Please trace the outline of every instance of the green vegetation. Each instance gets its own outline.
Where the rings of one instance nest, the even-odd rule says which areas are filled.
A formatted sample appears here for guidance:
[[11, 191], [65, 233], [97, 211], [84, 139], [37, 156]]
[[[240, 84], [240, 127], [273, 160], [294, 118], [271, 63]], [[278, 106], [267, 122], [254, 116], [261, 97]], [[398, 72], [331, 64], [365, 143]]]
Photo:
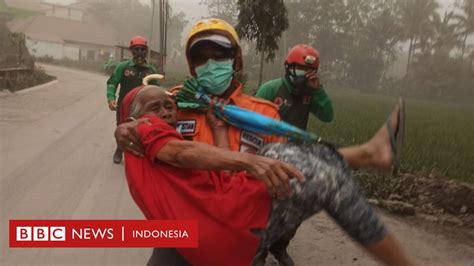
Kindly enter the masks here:
[[[440, 103], [418, 100], [406, 100], [406, 112], [407, 118], [406, 122], [405, 141], [401, 166], [402, 172], [427, 176], [442, 176], [463, 181], [474, 182], [474, 106], [449, 103]], [[363, 94], [357, 91], [345, 90], [329, 90], [335, 107], [335, 120], [327, 125], [312, 118], [310, 122], [309, 130], [317, 133], [327, 140], [345, 146], [365, 142], [373, 135], [387, 118], [396, 102], [396, 98]]]
[[0, 0], [0, 13], [8, 13], [13, 15], [13, 17], [18, 18], [26, 18], [34, 15], [38, 13], [33, 11], [21, 9], [15, 8], [8, 8], [3, 0]]
[[36, 68], [27, 74], [20, 75], [15, 78], [1, 79], [0, 77], [0, 91], [5, 90], [9, 90], [13, 92], [24, 89], [43, 84], [51, 81], [56, 78], [47, 74], [41, 69]]

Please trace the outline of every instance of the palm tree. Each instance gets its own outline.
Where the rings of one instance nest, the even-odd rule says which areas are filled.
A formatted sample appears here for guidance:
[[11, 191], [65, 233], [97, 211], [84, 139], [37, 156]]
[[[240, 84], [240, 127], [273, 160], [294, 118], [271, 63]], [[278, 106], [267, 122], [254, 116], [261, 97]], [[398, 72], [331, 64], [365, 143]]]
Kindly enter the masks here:
[[430, 33], [432, 33], [432, 20], [439, 6], [438, 0], [402, 0], [400, 9], [402, 22], [405, 34], [405, 39], [409, 41], [409, 46], [407, 68], [407, 74], [409, 73], [409, 69], [415, 53], [415, 48], [420, 48], [422, 51], [426, 49]]
[[464, 15], [459, 15], [455, 16], [458, 21], [459, 21], [459, 25], [461, 29], [460, 36], [462, 36], [461, 57], [462, 60], [464, 57], [465, 52], [466, 48], [466, 43], [467, 39], [470, 34], [474, 33], [474, 0], [462, 0], [462, 4], [460, 6], [463, 11]]
[[456, 32], [457, 26], [454, 22], [454, 12], [448, 12], [446, 11], [442, 20], [440, 14], [436, 14], [433, 18], [433, 23], [434, 37], [432, 45], [432, 50], [436, 53], [441, 53], [448, 54], [459, 42], [458, 34]]

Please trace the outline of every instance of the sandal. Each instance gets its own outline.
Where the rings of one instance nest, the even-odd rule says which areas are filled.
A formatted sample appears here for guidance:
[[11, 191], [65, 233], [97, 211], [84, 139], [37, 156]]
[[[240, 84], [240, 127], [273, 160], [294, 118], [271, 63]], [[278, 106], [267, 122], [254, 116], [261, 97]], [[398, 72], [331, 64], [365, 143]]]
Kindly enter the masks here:
[[399, 107], [397, 128], [394, 130], [390, 124], [391, 120], [391, 113], [386, 122], [387, 127], [389, 135], [390, 142], [394, 158], [394, 161], [392, 167], [392, 175], [397, 176], [399, 172], [401, 158], [401, 154], [403, 145], [404, 138], [405, 124], [405, 109], [404, 100], [400, 97], [398, 103]]

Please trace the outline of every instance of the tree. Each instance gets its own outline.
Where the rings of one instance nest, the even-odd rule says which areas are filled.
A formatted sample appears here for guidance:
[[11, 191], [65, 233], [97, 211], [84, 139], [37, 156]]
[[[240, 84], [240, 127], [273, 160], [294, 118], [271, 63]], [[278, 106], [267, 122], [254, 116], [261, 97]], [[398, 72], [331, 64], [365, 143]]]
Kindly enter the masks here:
[[238, 16], [238, 0], [201, 0], [200, 3], [202, 5], [207, 5], [210, 16], [222, 19], [226, 21], [232, 25], [236, 24]]
[[300, 43], [306, 43], [318, 49], [321, 55], [321, 69], [327, 79], [338, 80], [342, 77], [346, 76], [346, 46], [349, 42], [349, 36], [342, 26], [348, 21], [348, 17], [344, 0], [302, 0], [298, 1], [292, 1], [288, 2], [289, 17], [290, 25], [287, 33], [286, 31], [288, 48]]
[[403, 24], [405, 40], [409, 40], [408, 60], [407, 64], [406, 73], [408, 74], [416, 47], [426, 51], [426, 41], [429, 37], [429, 33], [433, 31], [429, 28], [432, 26], [431, 20], [436, 13], [437, 8], [439, 7], [439, 3], [435, 0], [402, 0], [400, 8], [401, 16], [401, 20]]
[[259, 80], [258, 85], [260, 86], [263, 76], [263, 66], [265, 61], [272, 61], [275, 57], [275, 53], [279, 46], [279, 40], [283, 31], [287, 29], [288, 27], [287, 11], [283, 0], [239, 0], [238, 3], [239, 10], [237, 30], [240, 36], [249, 40], [250, 41], [256, 40], [256, 47], [257, 53], [260, 53], [260, 63]]
[[308, 43], [320, 51], [321, 57], [321, 75], [327, 81], [348, 83], [353, 87], [368, 90], [376, 88], [385, 75], [390, 65], [396, 58], [396, 49], [401, 37], [401, 27], [397, 0], [354, 0], [350, 1], [338, 0], [302, 0], [300, 1], [290, 1], [288, 5], [290, 26], [287, 32], [287, 38], [290, 46], [299, 43]]
[[379, 87], [386, 76], [387, 71], [396, 58], [396, 47], [401, 38], [401, 27], [397, 9], [398, 5], [395, 0], [366, 0], [364, 1], [355, 1], [347, 5], [348, 20], [343, 25], [343, 29], [349, 36], [348, 42], [346, 43], [348, 80], [352, 86], [362, 90], [371, 91]]
[[466, 42], [469, 35], [474, 33], [474, 1], [472, 0], [462, 0], [462, 4], [459, 5], [463, 11], [464, 14], [455, 16], [455, 18], [459, 21], [459, 25], [461, 30], [460, 34], [462, 37], [461, 53], [461, 57], [463, 60], [466, 48]]
[[168, 49], [169, 53], [171, 53], [171, 57], [175, 57], [177, 54], [181, 54], [184, 50], [182, 38], [182, 33], [184, 28], [189, 21], [185, 19], [185, 14], [182, 12], [175, 14], [173, 13], [170, 7], [170, 16], [168, 22], [167, 38], [168, 46], [172, 49]]
[[432, 50], [434, 54], [449, 54], [454, 47], [459, 43], [458, 39], [458, 35], [456, 32], [458, 26], [454, 22], [454, 13], [446, 11], [442, 20], [440, 14], [435, 14], [433, 18], [433, 26], [434, 32], [432, 44]]

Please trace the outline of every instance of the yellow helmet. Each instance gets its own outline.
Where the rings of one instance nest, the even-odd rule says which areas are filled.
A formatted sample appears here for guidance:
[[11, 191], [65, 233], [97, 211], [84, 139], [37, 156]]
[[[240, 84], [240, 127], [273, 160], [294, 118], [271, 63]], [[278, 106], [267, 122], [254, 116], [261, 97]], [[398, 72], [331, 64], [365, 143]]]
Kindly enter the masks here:
[[223, 31], [229, 34], [236, 43], [238, 45], [240, 45], [240, 40], [235, 30], [230, 24], [225, 21], [221, 19], [213, 18], [209, 18], [211, 19], [206, 19], [198, 21], [192, 28], [187, 38], [186, 43], [189, 44], [191, 39], [196, 35], [203, 32], [207, 32], [211, 30], [216, 30]]
[[191, 74], [196, 75], [194, 70], [195, 66], [193, 66], [190, 60], [190, 47], [194, 40], [198, 37], [207, 34], [216, 34], [221, 35], [225, 37], [230, 40], [235, 53], [234, 64], [234, 70], [239, 72], [242, 68], [242, 56], [240, 44], [240, 40], [234, 28], [230, 24], [225, 21], [221, 19], [213, 18], [197, 21], [192, 28], [186, 40], [186, 55]]

